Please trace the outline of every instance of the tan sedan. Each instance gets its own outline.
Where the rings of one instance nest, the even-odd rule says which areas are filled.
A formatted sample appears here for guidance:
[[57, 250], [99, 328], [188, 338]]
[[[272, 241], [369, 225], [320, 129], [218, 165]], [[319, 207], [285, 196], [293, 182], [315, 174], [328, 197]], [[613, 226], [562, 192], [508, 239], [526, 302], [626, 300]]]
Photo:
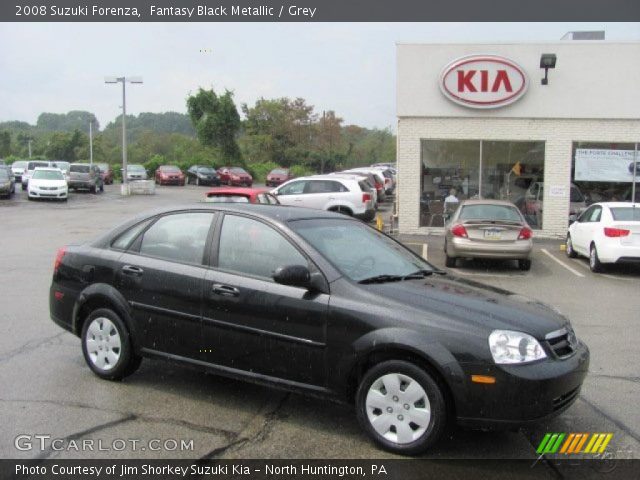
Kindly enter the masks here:
[[521, 270], [529, 270], [531, 266], [532, 237], [533, 233], [523, 216], [514, 204], [508, 201], [490, 200], [467, 200], [460, 204], [446, 225], [445, 242], [446, 267], [455, 267], [458, 258], [514, 259], [518, 261], [518, 265]]

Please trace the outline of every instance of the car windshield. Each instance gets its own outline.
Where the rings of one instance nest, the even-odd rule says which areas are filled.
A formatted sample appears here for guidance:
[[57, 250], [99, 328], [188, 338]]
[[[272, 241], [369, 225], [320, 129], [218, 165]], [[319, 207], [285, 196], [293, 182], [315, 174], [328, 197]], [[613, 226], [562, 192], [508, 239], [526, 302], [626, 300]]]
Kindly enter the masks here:
[[289, 222], [291, 227], [317, 250], [343, 274], [350, 279], [357, 282], [382, 276], [396, 276], [403, 277], [421, 271], [431, 272], [435, 270], [431, 265], [395, 241], [362, 223], [346, 219], [324, 219], [320, 220], [298, 220]]
[[127, 168], [129, 173], [134, 172], [140, 172], [144, 171], [144, 167], [140, 165], [129, 165]]
[[175, 173], [181, 172], [180, 171], [180, 169], [178, 167], [174, 166], [162, 166], [164, 167], [160, 167], [160, 170], [164, 172]]
[[27, 162], [25, 161], [17, 161], [12, 164], [12, 168], [20, 169], [24, 169], [27, 164]]
[[70, 172], [79, 173], [89, 173], [90, 169], [89, 165], [80, 164], [72, 165], [74, 164], [70, 165], [69, 170]]
[[33, 175], [32, 179], [53, 180], [64, 180], [62, 172], [58, 170], [36, 170]]
[[1, 168], [0, 169], [0, 181], [5, 182], [9, 180], [9, 176], [7, 171]]
[[283, 169], [275, 169], [273, 170], [272, 170], [271, 174], [285, 175], [289, 172], [287, 170]]
[[52, 165], [55, 167], [60, 169], [61, 170], [68, 170], [69, 168], [70, 163], [69, 162], [59, 161], [61, 162], [56, 162]]
[[208, 174], [212, 174], [215, 172], [213, 168], [209, 167], [199, 167], [198, 169], [198, 173]]
[[104, 164], [98, 164], [98, 168], [99, 168], [101, 172], [107, 172], [109, 168], [109, 166], [110, 165], [102, 163]]
[[206, 199], [206, 202], [217, 203], [249, 203], [249, 198], [245, 196], [241, 195], [214, 194], [209, 194]]
[[522, 220], [516, 208], [506, 205], [477, 204], [475, 205], [464, 205], [461, 210], [459, 217], [460, 220], [487, 220], [500, 221], [521, 222]]
[[232, 168], [231, 171], [232, 173], [241, 174], [247, 174], [247, 173], [244, 169], [240, 168]]
[[640, 207], [616, 207], [610, 208], [614, 221], [640, 221]]

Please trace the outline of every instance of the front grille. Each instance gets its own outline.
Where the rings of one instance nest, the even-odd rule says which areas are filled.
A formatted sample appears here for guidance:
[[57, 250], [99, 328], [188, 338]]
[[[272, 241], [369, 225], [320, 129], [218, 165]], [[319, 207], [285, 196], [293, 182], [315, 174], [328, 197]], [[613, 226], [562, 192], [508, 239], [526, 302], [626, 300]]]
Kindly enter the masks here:
[[548, 345], [557, 358], [566, 358], [574, 354], [577, 342], [575, 335], [572, 329], [568, 328], [564, 328], [560, 330], [549, 334], [545, 337]]
[[553, 410], [556, 411], [560, 410], [569, 405], [573, 402], [579, 393], [581, 387], [578, 387], [560, 396], [553, 399]]

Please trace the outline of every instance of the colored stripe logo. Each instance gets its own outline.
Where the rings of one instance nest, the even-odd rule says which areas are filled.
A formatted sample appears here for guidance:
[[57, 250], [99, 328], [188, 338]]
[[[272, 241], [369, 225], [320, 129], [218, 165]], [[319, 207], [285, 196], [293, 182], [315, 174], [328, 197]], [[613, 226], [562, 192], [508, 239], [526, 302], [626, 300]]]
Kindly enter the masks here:
[[547, 433], [540, 443], [536, 451], [539, 455], [550, 454], [600, 454], [604, 453], [606, 448], [613, 437], [613, 433]]

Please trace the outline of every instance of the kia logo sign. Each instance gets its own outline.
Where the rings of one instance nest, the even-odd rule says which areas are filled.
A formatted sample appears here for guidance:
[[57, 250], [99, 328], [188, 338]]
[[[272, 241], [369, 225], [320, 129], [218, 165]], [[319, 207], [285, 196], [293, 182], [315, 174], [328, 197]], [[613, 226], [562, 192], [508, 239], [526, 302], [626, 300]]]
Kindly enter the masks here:
[[528, 82], [524, 70], [514, 62], [504, 57], [492, 55], [473, 55], [458, 59], [449, 64], [443, 69], [440, 79], [440, 87], [444, 95], [452, 101], [466, 107], [483, 109], [503, 107], [516, 101], [526, 93]]

